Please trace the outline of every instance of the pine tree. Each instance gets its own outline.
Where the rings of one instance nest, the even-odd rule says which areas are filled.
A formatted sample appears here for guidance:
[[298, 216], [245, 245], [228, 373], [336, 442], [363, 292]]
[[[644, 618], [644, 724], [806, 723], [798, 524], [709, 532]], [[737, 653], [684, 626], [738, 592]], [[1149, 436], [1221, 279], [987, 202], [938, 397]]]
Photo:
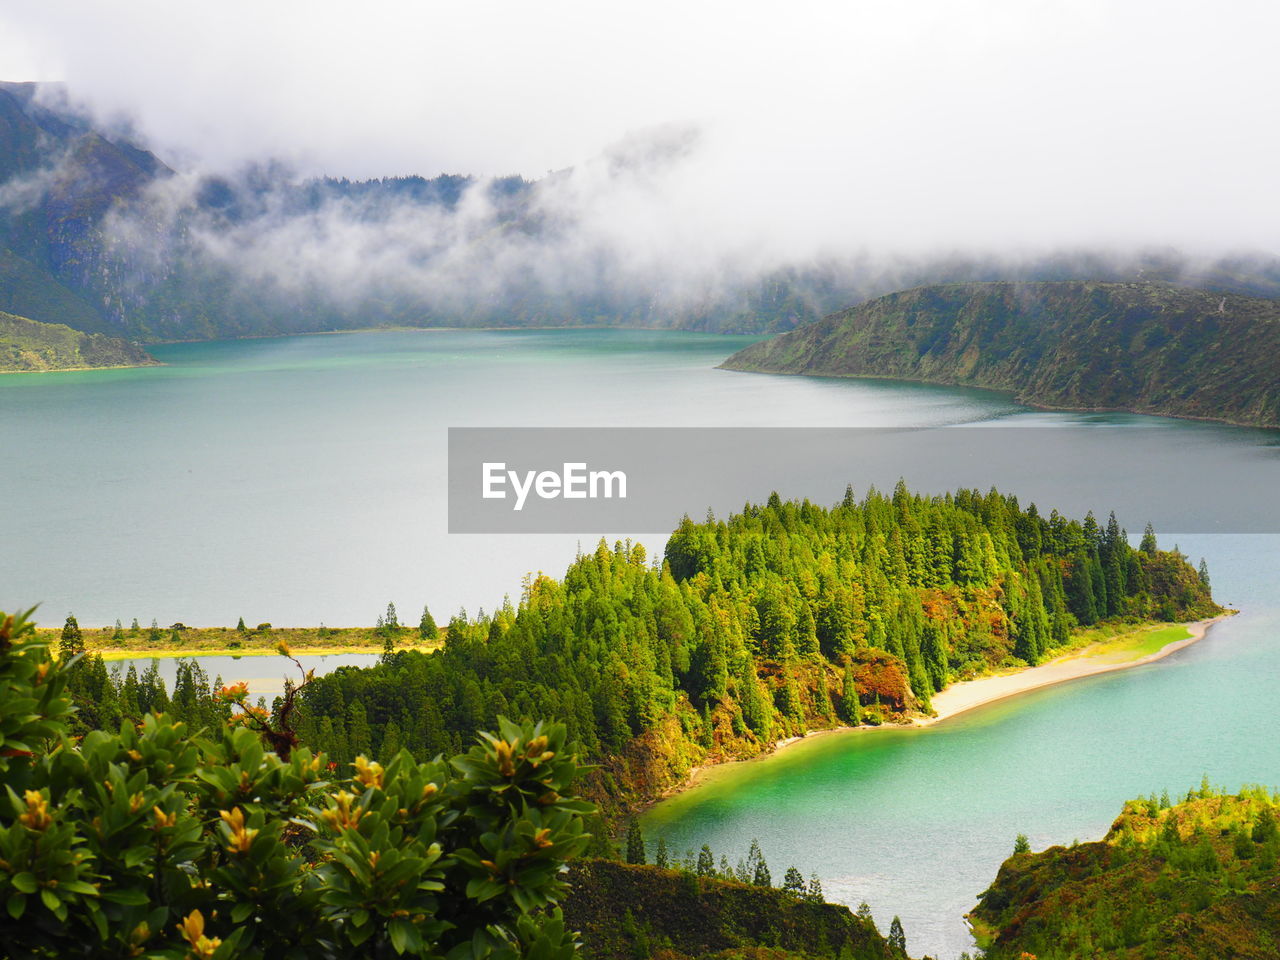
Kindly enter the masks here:
[[890, 928], [887, 940], [889, 946], [905, 953], [906, 949], [906, 939], [902, 924], [898, 916], [894, 916], [891, 922]]
[[842, 717], [846, 723], [852, 726], [860, 725], [862, 719], [859, 698], [852, 663], [848, 662], [845, 667], [843, 678], [841, 708]]
[[428, 641], [434, 641], [438, 639], [438, 628], [427, 606], [424, 605], [419, 624], [419, 631], [420, 639]]
[[1146, 554], [1151, 555], [1157, 552], [1158, 548], [1156, 534], [1152, 524], [1147, 522], [1140, 545], [1139, 550]]
[[803, 876], [795, 866], [789, 866], [785, 874], [782, 888], [783, 892], [791, 894], [797, 897], [804, 897], [806, 892], [805, 882]]
[[655, 865], [660, 868], [667, 869], [670, 865], [668, 852], [666, 844], [665, 838], [659, 837], [656, 847]]
[[703, 844], [699, 852], [696, 865], [696, 875], [703, 877], [712, 877], [715, 873], [715, 862], [711, 849], [708, 844]]
[[870, 906], [866, 901], [862, 901], [859, 905], [856, 911], [856, 915], [862, 920], [868, 923], [874, 928], [875, 924], [874, 918]]
[[806, 895], [806, 899], [815, 903], [821, 903], [825, 902], [825, 898], [820, 879], [815, 872], [810, 878]]
[[113, 640], [118, 640], [123, 638], [124, 632], [121, 621], [118, 618], [115, 622], [114, 631], [112, 637]]
[[140, 632], [140, 627], [138, 619], [136, 617], [132, 619], [130, 630], [130, 633], [136, 637]]
[[756, 865], [752, 879], [752, 883], [757, 886], [768, 887], [772, 886], [771, 875], [766, 862], [762, 855]]
[[148, 639], [152, 642], [158, 642], [161, 638], [161, 633], [157, 621], [154, 617], [148, 632]]
[[386, 628], [393, 632], [398, 630], [400, 626], [394, 602], [389, 602], [386, 611], [384, 619]]
[[637, 864], [642, 865], [646, 863], [646, 857], [644, 841], [638, 821], [633, 818], [629, 823], [625, 843], [625, 861], [630, 864]]
[[1020, 854], [1029, 853], [1031, 849], [1028, 837], [1024, 834], [1020, 833], [1016, 837], [1013, 851], [1015, 855]]
[[249, 632], [242, 615], [238, 620], [236, 630], [242, 634]]
[[74, 656], [85, 653], [85, 647], [81, 631], [74, 615], [68, 614], [61, 635], [59, 647], [59, 659], [64, 662]]
[[1202, 557], [1199, 564], [1198, 571], [1198, 577], [1200, 582], [1207, 591], [1210, 587], [1210, 575], [1206, 560]]

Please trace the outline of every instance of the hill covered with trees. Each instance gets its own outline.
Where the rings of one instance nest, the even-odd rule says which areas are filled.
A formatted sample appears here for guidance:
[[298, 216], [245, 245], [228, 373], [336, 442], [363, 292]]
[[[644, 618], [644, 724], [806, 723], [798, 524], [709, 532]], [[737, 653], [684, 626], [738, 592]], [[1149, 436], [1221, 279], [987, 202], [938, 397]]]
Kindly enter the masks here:
[[1280, 952], [1280, 830], [1277, 826], [1277, 797], [1262, 788], [1248, 788], [1236, 794], [1217, 792], [1205, 784], [1174, 806], [1167, 796], [1144, 798], [1128, 803], [1103, 840], [1037, 852], [1021, 851], [1007, 860], [971, 915], [990, 960], [1135, 960], [1152, 957], [1173, 960], [1232, 957], [1242, 960], [1270, 960]]
[[84, 333], [61, 324], [43, 323], [6, 313], [0, 312], [0, 372], [15, 372], [152, 365], [157, 362], [144, 350], [124, 340], [97, 333]]
[[1000, 389], [1013, 392], [1019, 402], [1048, 407], [1091, 410], [1121, 410], [1261, 426], [1280, 425], [1280, 302], [1156, 283], [1071, 282], [967, 283], [926, 286], [880, 297], [738, 352], [724, 363], [726, 369], [823, 376], [878, 377]]

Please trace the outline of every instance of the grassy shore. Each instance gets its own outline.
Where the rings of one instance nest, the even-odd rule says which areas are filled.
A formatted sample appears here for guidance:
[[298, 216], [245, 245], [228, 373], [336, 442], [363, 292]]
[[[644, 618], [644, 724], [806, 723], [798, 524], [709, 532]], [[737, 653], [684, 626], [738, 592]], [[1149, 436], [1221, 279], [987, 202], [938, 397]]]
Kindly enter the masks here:
[[[324, 627], [271, 627], [250, 629], [243, 632], [233, 627], [193, 627], [175, 625], [167, 627], [116, 630], [112, 627], [99, 629], [81, 628], [86, 650], [108, 661], [144, 657], [238, 656], [275, 655], [280, 642], [287, 644], [293, 653], [305, 655], [382, 652], [388, 638], [375, 627], [328, 628]], [[434, 650], [441, 645], [441, 638], [422, 639], [417, 628], [401, 627], [391, 638], [396, 649]], [[61, 633], [60, 626], [37, 630], [56, 647]]]

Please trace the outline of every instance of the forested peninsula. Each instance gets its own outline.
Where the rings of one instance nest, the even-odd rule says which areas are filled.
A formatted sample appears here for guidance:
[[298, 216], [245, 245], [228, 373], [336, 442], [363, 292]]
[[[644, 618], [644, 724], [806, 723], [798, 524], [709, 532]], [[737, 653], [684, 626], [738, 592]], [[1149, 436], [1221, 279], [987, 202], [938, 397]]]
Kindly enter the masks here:
[[1018, 402], [1044, 407], [1081, 410], [1115, 410], [1273, 427], [1280, 423], [1280, 302], [1158, 283], [1068, 281], [964, 283], [923, 286], [871, 300], [733, 354], [722, 366], [731, 370], [826, 376], [890, 378], [1012, 391]]
[[[1160, 549], [1151, 530], [1135, 550], [1116, 521], [1069, 520], [993, 490], [921, 497], [900, 484], [890, 495], [872, 491], [858, 501], [851, 491], [833, 508], [772, 498], [725, 519], [682, 520], [657, 563], [638, 544], [616, 543], [579, 556], [560, 581], [543, 575], [526, 580], [518, 603], [505, 602], [492, 612], [451, 618], [438, 651], [398, 650], [392, 636], [377, 667], [344, 668], [305, 683], [291, 700], [290, 719], [299, 741], [343, 764], [361, 755], [388, 759], [403, 747], [422, 757], [456, 753], [497, 716], [557, 718], [596, 767], [583, 790], [613, 818], [685, 782], [694, 766], [760, 755], [782, 739], [833, 726], [902, 722], [931, 713], [930, 698], [955, 680], [1040, 662], [1091, 625], [1193, 620], [1218, 614], [1203, 567], [1199, 574], [1179, 552]], [[121, 718], [165, 708], [193, 724], [215, 723], [225, 711], [197, 663], [183, 665], [174, 691], [166, 691], [154, 671], [113, 679], [99, 657], [79, 666], [71, 686], [84, 727], [115, 726]]]

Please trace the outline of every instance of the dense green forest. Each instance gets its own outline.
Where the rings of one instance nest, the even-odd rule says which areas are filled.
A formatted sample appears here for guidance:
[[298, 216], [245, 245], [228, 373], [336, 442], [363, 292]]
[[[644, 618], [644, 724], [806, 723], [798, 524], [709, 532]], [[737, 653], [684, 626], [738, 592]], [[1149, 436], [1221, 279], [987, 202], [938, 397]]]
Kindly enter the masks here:
[[[668, 541], [664, 559], [652, 563], [640, 545], [620, 542], [579, 556], [560, 581], [543, 575], [526, 580], [518, 604], [506, 601], [492, 612], [452, 617], [439, 650], [427, 653], [390, 648], [375, 668], [344, 668], [306, 683], [297, 694], [296, 730], [301, 741], [343, 763], [363, 754], [385, 759], [405, 746], [420, 758], [456, 752], [498, 715], [557, 718], [599, 767], [585, 789], [612, 814], [681, 784], [693, 765], [760, 754], [779, 739], [823, 727], [899, 720], [930, 711], [930, 697], [949, 683], [1004, 666], [1035, 664], [1069, 641], [1075, 628], [1108, 620], [1189, 620], [1216, 614], [1205, 573], [1196, 573], [1179, 552], [1160, 550], [1151, 531], [1135, 550], [1113, 516], [1106, 524], [1049, 516], [993, 490], [924, 497], [899, 485], [890, 496], [872, 490], [859, 502], [850, 491], [834, 509], [772, 498], [726, 519], [683, 520]], [[155, 671], [113, 678], [99, 659], [82, 664], [74, 686], [88, 727], [164, 706], [191, 723], [217, 720], [219, 707], [198, 664], [185, 663], [174, 691], [165, 691]]]
[[157, 363], [146, 351], [126, 341], [96, 333], [83, 333], [62, 324], [42, 323], [0, 311], [0, 372], [16, 372], [101, 367], [139, 366]]
[[1073, 409], [1115, 409], [1261, 426], [1280, 426], [1280, 372], [1273, 359], [1280, 350], [1280, 302], [1156, 283], [1057, 282], [1053, 283], [965, 283], [920, 287], [866, 302], [774, 339], [745, 348], [725, 362], [726, 369], [831, 376], [882, 377], [1010, 390], [1021, 403]]
[[1210, 957], [1270, 960], [1280, 954], [1280, 877], [1276, 870], [1280, 848], [1277, 797], [1263, 788], [1247, 788], [1234, 795], [1214, 790], [1205, 783], [1174, 806], [1167, 795], [1130, 801], [1103, 841], [1051, 848], [1038, 854], [1022, 848], [1007, 861], [971, 916], [992, 960], [1147, 960], [1199, 960]]

